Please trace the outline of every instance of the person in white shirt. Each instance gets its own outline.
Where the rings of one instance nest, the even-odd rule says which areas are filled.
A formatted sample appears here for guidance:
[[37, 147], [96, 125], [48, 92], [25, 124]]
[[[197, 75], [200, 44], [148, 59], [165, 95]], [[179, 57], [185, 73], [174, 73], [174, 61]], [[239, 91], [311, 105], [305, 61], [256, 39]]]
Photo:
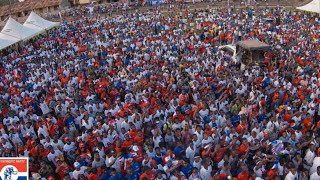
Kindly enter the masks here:
[[200, 141], [201, 142], [203, 138], [203, 131], [201, 126], [199, 124], [196, 128], [195, 134], [196, 134], [198, 141]]
[[49, 133], [47, 128], [43, 123], [38, 129], [38, 135], [39, 137], [41, 133], [44, 137], [50, 136], [49, 135]]
[[49, 113], [50, 111], [50, 110], [46, 102], [42, 102], [44, 103], [40, 103], [40, 107], [42, 111], [43, 115], [45, 115]]
[[75, 162], [74, 165], [75, 169], [72, 173], [73, 179], [74, 179], [78, 180], [79, 176], [80, 175], [84, 174], [86, 169], [88, 168], [85, 166], [81, 166], [79, 162]]
[[88, 115], [85, 115], [82, 121], [82, 126], [83, 126], [87, 129], [91, 129], [93, 126], [93, 122], [91, 117], [90, 119]]
[[229, 161], [229, 157], [228, 154], [224, 154], [224, 156], [222, 160], [217, 164], [218, 168], [221, 169], [224, 165], [224, 163]]
[[166, 173], [169, 178], [170, 174], [171, 173], [176, 169], [182, 165], [179, 161], [175, 161], [170, 160], [166, 162], [168, 163], [163, 167], [164, 172]]
[[0, 146], [2, 146], [4, 148], [8, 149], [12, 149], [13, 148], [12, 144], [8, 141], [9, 140], [3, 137], [1, 139]]
[[105, 164], [105, 160], [104, 159], [100, 157], [99, 152], [96, 152], [94, 155], [94, 159], [92, 163], [92, 167], [94, 168], [98, 168], [104, 165]]
[[63, 146], [64, 148], [64, 144], [60, 139], [59, 140], [57, 135], [56, 134], [53, 138], [53, 140], [51, 142], [52, 147], [56, 150], [58, 150], [56, 149], [62, 150]]
[[160, 133], [155, 133], [155, 136], [154, 134], [153, 139], [154, 147], [159, 147], [159, 145], [162, 141], [163, 143], [163, 139]]
[[106, 154], [105, 153], [103, 143], [98, 143], [97, 147], [93, 149], [96, 151], [97, 151], [97, 152], [100, 156], [101, 157], [105, 157]]
[[201, 155], [196, 154], [194, 158], [194, 160], [192, 164], [192, 166], [198, 169], [199, 171], [201, 167], [202, 160], [200, 156]]
[[62, 155], [64, 154], [59, 150], [55, 150], [50, 144], [48, 147], [48, 148], [50, 152], [47, 156], [48, 160], [54, 163], [57, 161], [55, 161], [56, 159], [57, 158]]
[[50, 112], [47, 116], [48, 116], [47, 119], [47, 121], [50, 121], [55, 124], [56, 122], [57, 124], [57, 119], [53, 116], [52, 115]]
[[298, 179], [298, 174], [296, 169], [294, 165], [293, 164], [290, 168], [290, 170], [287, 175], [286, 175], [284, 180], [294, 180]]
[[52, 138], [51, 140], [50, 136], [45, 137], [44, 139], [40, 140], [40, 143], [46, 148], [48, 148], [49, 144], [50, 146], [52, 142]]
[[130, 126], [129, 128], [128, 118], [125, 118], [124, 121], [122, 121], [121, 125], [120, 123], [121, 130], [123, 128], [127, 131], [129, 131]]
[[9, 135], [10, 139], [11, 140], [13, 144], [17, 145], [18, 144], [23, 144], [21, 139], [20, 138], [19, 134], [15, 129], [11, 128], [10, 131]]
[[314, 144], [310, 144], [309, 148], [308, 149], [304, 158], [304, 167], [309, 170], [311, 168], [312, 164], [313, 161], [316, 155], [315, 151], [316, 149], [315, 145]]
[[309, 174], [312, 174], [316, 172], [317, 171], [317, 167], [320, 166], [320, 154], [318, 154], [317, 157], [315, 157], [313, 161], [312, 166], [309, 171]]
[[65, 143], [63, 147], [63, 151], [69, 153], [71, 151], [75, 151], [76, 147], [75, 148], [75, 143], [70, 141], [70, 138], [69, 137], [65, 137], [64, 142], [65, 140]]
[[254, 170], [254, 172], [257, 177], [261, 177], [262, 178], [263, 173], [266, 169], [265, 170], [265, 165], [267, 161], [266, 160], [262, 160], [258, 162], [256, 166], [255, 166], [253, 170]]
[[112, 149], [108, 155], [107, 155], [105, 160], [106, 166], [107, 167], [111, 168], [115, 168], [116, 170], [120, 170], [120, 154], [118, 154], [113, 150]]
[[21, 130], [20, 128], [22, 134], [26, 137], [27, 136], [34, 138], [36, 138], [36, 134], [34, 130], [34, 127], [33, 127], [31, 122], [27, 122], [24, 126], [21, 126]]
[[192, 137], [192, 142], [194, 146], [194, 149], [196, 153], [199, 153], [199, 150], [201, 146], [201, 143], [202, 139], [201, 141], [195, 133]]
[[208, 160], [204, 160], [204, 161], [201, 167], [200, 172], [200, 176], [202, 180], [210, 180], [211, 177], [212, 167], [210, 164], [210, 161]]
[[267, 129], [272, 130], [270, 131], [275, 131], [275, 130], [279, 129], [279, 123], [275, 118], [271, 118], [271, 122], [270, 120], [267, 124]]
[[200, 176], [199, 171], [197, 168], [193, 168], [192, 173], [189, 177], [188, 180], [200, 180]]
[[213, 143], [213, 140], [211, 136], [207, 136], [209, 135], [206, 133], [204, 133], [203, 136], [203, 138], [201, 142], [202, 147], [204, 147], [209, 144]]
[[320, 166], [318, 166], [317, 169], [317, 171], [312, 174], [311, 173], [310, 180], [319, 180], [320, 178]]
[[186, 150], [186, 158], [188, 158], [190, 163], [193, 163], [194, 162], [194, 158], [195, 154], [194, 143], [193, 145], [192, 141]]

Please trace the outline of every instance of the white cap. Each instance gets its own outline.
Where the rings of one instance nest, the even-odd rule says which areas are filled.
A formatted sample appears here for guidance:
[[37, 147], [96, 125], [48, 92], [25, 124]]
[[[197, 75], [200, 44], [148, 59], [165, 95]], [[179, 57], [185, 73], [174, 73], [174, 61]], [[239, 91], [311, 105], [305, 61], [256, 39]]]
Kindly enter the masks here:
[[75, 168], [79, 168], [80, 167], [80, 163], [78, 162], [74, 162], [74, 166]]
[[137, 151], [139, 151], [139, 147], [137, 145], [133, 145], [135, 146], [132, 146], [132, 150], [136, 152]]

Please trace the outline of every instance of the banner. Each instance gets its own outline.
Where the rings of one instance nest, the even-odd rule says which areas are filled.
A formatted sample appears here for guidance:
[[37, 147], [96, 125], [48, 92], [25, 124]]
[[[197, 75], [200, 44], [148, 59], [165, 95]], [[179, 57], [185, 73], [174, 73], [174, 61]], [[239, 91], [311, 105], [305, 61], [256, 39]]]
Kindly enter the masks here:
[[15, 157], [5, 158], [1, 157], [0, 160], [0, 174], [1, 180], [27, 180], [29, 179], [28, 170], [29, 166], [28, 165], [28, 158], [24, 157]]

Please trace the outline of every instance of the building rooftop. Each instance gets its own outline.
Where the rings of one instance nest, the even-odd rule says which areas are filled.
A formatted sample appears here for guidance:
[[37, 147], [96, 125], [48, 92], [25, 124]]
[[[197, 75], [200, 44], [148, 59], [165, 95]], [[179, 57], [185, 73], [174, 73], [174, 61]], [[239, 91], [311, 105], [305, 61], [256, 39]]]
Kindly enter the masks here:
[[60, 4], [60, 0], [26, 0], [23, 2], [16, 3], [9, 5], [1, 6], [0, 9], [0, 16], [4, 16], [16, 13], [33, 10], [42, 8], [56, 6]]

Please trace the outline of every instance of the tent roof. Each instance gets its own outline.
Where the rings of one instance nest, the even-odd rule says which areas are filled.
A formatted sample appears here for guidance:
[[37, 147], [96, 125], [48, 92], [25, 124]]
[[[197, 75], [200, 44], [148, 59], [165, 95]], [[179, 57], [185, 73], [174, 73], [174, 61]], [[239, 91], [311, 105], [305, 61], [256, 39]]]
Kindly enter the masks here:
[[297, 7], [297, 9], [310, 12], [319, 13], [320, 15], [320, 0], [314, 0], [309, 3], [303, 6]]
[[6, 35], [21, 40], [25, 40], [29, 39], [34, 36], [38, 34], [39, 32], [38, 30], [27, 27], [26, 27], [22, 25], [12, 18], [10, 17], [7, 22], [3, 29], [2, 29], [1, 33]]
[[20, 41], [19, 39], [12, 37], [2, 33], [0, 33], [0, 50], [5, 48], [11, 45]]
[[59, 25], [60, 24], [56, 22], [52, 22], [44, 19], [38, 15], [34, 12], [31, 12], [29, 16], [23, 25], [30, 28], [35, 29], [42, 31], [47, 30]]
[[237, 46], [239, 46], [245, 49], [250, 50], [267, 50], [271, 47], [269, 45], [265, 43], [258, 40], [248, 40], [244, 41], [241, 41], [237, 43]]

